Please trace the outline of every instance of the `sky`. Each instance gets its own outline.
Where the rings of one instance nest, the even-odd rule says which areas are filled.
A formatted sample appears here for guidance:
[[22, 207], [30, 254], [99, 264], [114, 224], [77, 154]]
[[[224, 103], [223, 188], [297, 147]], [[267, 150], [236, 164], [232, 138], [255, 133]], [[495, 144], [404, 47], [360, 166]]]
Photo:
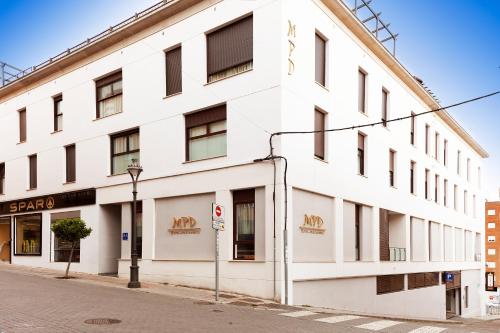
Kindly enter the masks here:
[[[392, 31], [399, 34], [396, 53], [398, 59], [411, 73], [423, 79], [440, 100], [443, 106], [500, 90], [500, 0], [373, 0], [371, 5], [378, 12], [382, 12], [382, 19], [390, 25]], [[68, 48], [102, 31], [141, 10], [155, 4], [159, 0], [0, 0], [0, 60], [23, 69], [40, 63]], [[490, 156], [485, 162], [483, 182], [487, 188], [487, 199], [499, 201], [500, 175], [500, 95], [488, 99], [448, 110], [471, 135], [489, 152]]]

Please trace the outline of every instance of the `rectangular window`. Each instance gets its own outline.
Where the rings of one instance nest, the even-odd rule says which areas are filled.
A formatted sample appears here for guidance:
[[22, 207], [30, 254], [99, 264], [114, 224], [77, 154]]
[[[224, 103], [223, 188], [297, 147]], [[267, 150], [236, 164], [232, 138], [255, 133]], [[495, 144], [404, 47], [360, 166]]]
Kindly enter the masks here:
[[496, 255], [496, 249], [492, 248], [494, 249], [488, 249], [488, 255]]
[[206, 34], [207, 42], [207, 81], [209, 83], [250, 70], [253, 68], [253, 16], [248, 16], [238, 21], [225, 26], [212, 32]]
[[54, 117], [53, 122], [54, 128], [54, 132], [62, 131], [63, 127], [63, 113], [62, 106], [63, 96], [59, 95], [53, 98], [54, 115], [52, 116]]
[[394, 150], [390, 150], [389, 153], [389, 180], [390, 186], [395, 187], [395, 168], [396, 160], [395, 162], [396, 157], [396, 153]]
[[0, 194], [5, 194], [5, 163], [0, 163]]
[[490, 223], [487, 224], [488, 229], [495, 229], [496, 226], [495, 223], [490, 222]]
[[165, 53], [166, 65], [166, 96], [177, 94], [182, 92], [182, 50], [181, 45], [170, 50]]
[[437, 272], [428, 272], [426, 273], [414, 273], [408, 274], [408, 288], [409, 290], [426, 287], [439, 285], [439, 273]]
[[472, 196], [473, 200], [473, 204], [472, 202], [473, 208], [472, 206], [473, 210], [473, 216], [474, 218], [477, 217], [476, 201], [476, 195], [474, 195]]
[[488, 239], [487, 239], [489, 243], [492, 243], [496, 241], [496, 236], [488, 236]]
[[496, 268], [496, 263], [494, 262], [486, 262], [486, 264], [487, 268], [491, 268], [492, 269]]
[[429, 169], [425, 169], [425, 199], [429, 199]]
[[389, 93], [384, 87], [382, 90], [382, 105], [381, 120], [384, 127], [387, 127], [388, 113]]
[[366, 81], [367, 73], [360, 69], [358, 71], [358, 111], [364, 114], [366, 114]]
[[444, 166], [447, 166], [448, 162], [448, 141], [445, 139], [443, 142], [443, 162]]
[[186, 147], [186, 160], [189, 161], [199, 160], [223, 156], [227, 154], [227, 139], [226, 116], [226, 106], [225, 104], [191, 114], [185, 115], [186, 137], [187, 146]]
[[323, 86], [326, 86], [326, 43], [325, 39], [317, 33], [315, 35], [315, 81]]
[[365, 175], [365, 140], [366, 136], [358, 131], [358, 173], [361, 175]]
[[36, 154], [28, 157], [29, 163], [29, 189], [36, 189], [37, 187], [37, 156]]
[[457, 152], [457, 174], [460, 175], [461, 171], [461, 152], [459, 149]]
[[360, 228], [361, 222], [361, 209], [362, 209], [361, 205], [356, 204], [355, 207], [355, 259], [356, 261], [360, 261], [360, 257], [361, 251], [360, 252], [361, 240], [361, 232]]
[[434, 199], [437, 204], [439, 201], [439, 184], [440, 180], [439, 175], [436, 174], [435, 176], [434, 189]]
[[325, 160], [325, 122], [326, 114], [321, 111], [315, 108], [315, 126], [314, 130], [319, 132], [314, 133], [314, 155], [319, 158]]
[[497, 290], [495, 280], [495, 273], [493, 272], [486, 272], [485, 275], [486, 287], [486, 291], [495, 291]]
[[428, 154], [429, 154], [429, 143], [430, 127], [427, 123], [425, 126], [425, 153]]
[[446, 179], [444, 179], [443, 188], [443, 204], [446, 208], [448, 205], [448, 180]]
[[21, 143], [26, 142], [27, 138], [27, 132], [26, 113], [26, 109], [21, 109], [23, 110], [18, 111], [19, 119], [19, 142]]
[[[70, 242], [64, 241], [54, 236], [56, 235], [51, 234], [54, 240], [53, 243], [53, 262], [68, 262], [71, 251], [72, 243]], [[63, 219], [72, 218], [80, 218], [80, 211], [69, 211], [59, 213], [51, 214], [51, 224]], [[73, 252], [72, 262], [79, 263], [80, 261], [80, 242], [81, 241], [77, 240], [74, 245], [75, 246]]]
[[435, 158], [438, 162], [439, 160], [439, 142], [440, 136], [438, 132], [436, 132], [435, 135]]
[[410, 143], [413, 145], [415, 145], [415, 138], [416, 132], [415, 134], [416, 128], [416, 116], [414, 112], [412, 112], [411, 115], [411, 125], [410, 132]]
[[41, 235], [42, 225], [42, 214], [37, 214], [35, 215], [27, 215], [19, 216], [15, 217], [15, 255], [34, 255], [41, 256], [41, 245], [42, 239]]
[[126, 173], [128, 166], [132, 164], [132, 160], [140, 161], [140, 141], [139, 130], [137, 129], [127, 132], [121, 133], [111, 136], [111, 174], [114, 175], [119, 174]]
[[100, 118], [123, 112], [122, 111], [122, 73], [121, 71], [103, 78], [96, 81], [96, 97], [97, 103], [96, 118]]
[[233, 259], [240, 260], [255, 260], [255, 189], [250, 189], [248, 190], [233, 191], [233, 238], [234, 242], [233, 251]]
[[404, 274], [400, 274], [398, 275], [391, 275], [377, 276], [376, 280], [377, 284], [377, 294], [382, 294], [394, 292], [403, 291], [404, 289]]
[[487, 215], [490, 216], [495, 216], [496, 214], [496, 210], [494, 209], [488, 209], [487, 211]]
[[76, 153], [75, 146], [74, 144], [65, 147], [66, 157], [66, 183], [76, 182]]
[[470, 181], [470, 158], [467, 158], [467, 162], [466, 166], [467, 170], [466, 169], [467, 175], [467, 181]]
[[456, 185], [454, 185], [454, 209], [457, 210], [458, 210], [458, 186]]
[[468, 195], [467, 190], [464, 190], [464, 197], [463, 201], [464, 209], [464, 214], [468, 214]]
[[416, 193], [415, 188], [415, 182], [416, 162], [412, 161], [410, 163], [410, 192], [411, 194], [415, 194]]

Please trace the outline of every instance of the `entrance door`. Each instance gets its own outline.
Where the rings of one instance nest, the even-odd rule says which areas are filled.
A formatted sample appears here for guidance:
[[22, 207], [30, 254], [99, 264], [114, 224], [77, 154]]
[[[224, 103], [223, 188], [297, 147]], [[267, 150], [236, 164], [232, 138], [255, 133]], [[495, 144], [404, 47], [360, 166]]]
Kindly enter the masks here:
[[460, 315], [460, 290], [461, 289], [458, 288], [454, 289], [450, 289], [446, 291], [446, 308], [447, 318], [450, 318], [455, 316]]
[[6, 262], [11, 263], [11, 225], [10, 218], [0, 218], [0, 262]]

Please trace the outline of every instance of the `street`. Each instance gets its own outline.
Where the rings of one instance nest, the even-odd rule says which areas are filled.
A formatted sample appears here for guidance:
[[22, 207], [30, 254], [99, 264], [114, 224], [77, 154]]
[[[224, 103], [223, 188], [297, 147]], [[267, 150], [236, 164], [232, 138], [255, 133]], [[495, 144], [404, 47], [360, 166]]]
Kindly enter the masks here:
[[[27, 332], [199, 332], [368, 332], [372, 331], [387, 332], [437, 333], [442, 332], [500, 332], [500, 321], [479, 322], [473, 321], [462, 324], [450, 324], [381, 319], [368, 317], [321, 313], [297, 308], [278, 308], [245, 305], [242, 301], [234, 304], [213, 304], [209, 302], [112, 287], [92, 284], [82, 279], [63, 280], [45, 276], [38, 276], [0, 266], [0, 333]], [[121, 322], [113, 324], [89, 324], [84, 322], [91, 319], [113, 319]]]

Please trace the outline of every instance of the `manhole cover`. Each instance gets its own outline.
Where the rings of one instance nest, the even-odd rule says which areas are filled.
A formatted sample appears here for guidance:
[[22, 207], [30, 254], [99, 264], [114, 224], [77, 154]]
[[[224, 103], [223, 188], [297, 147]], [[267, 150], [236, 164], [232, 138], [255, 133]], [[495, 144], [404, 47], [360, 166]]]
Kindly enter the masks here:
[[108, 325], [121, 323], [121, 320], [108, 318], [98, 318], [94, 319], [89, 319], [84, 321], [84, 323], [88, 324], [97, 325]]

